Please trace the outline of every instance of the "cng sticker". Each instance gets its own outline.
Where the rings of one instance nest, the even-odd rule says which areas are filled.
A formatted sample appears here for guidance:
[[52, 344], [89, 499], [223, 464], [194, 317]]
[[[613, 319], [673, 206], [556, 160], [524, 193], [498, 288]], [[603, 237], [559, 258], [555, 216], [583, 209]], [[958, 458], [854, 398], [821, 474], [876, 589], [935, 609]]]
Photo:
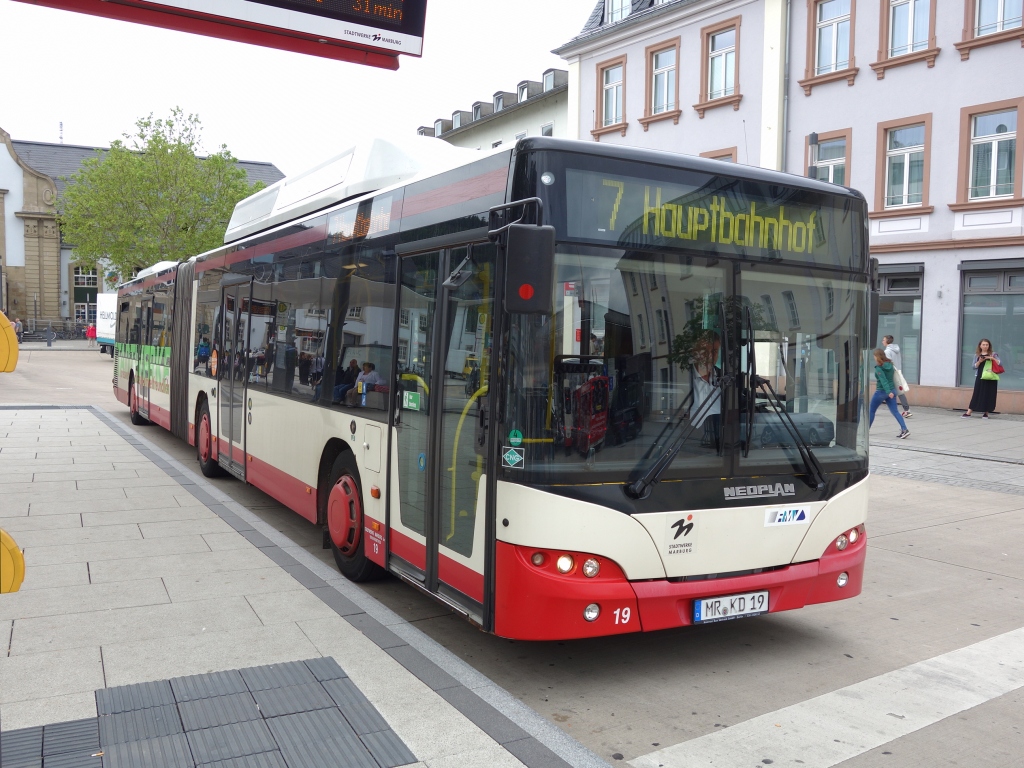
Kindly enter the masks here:
[[502, 457], [503, 466], [509, 468], [522, 468], [522, 464], [524, 460], [524, 449], [511, 447], [507, 447]]
[[403, 391], [403, 401], [402, 405], [403, 409], [416, 411], [420, 410], [420, 393], [409, 391]]
[[508, 439], [511, 446], [516, 447], [520, 446], [523, 441], [523, 437], [522, 432], [517, 429], [513, 429], [509, 434]]

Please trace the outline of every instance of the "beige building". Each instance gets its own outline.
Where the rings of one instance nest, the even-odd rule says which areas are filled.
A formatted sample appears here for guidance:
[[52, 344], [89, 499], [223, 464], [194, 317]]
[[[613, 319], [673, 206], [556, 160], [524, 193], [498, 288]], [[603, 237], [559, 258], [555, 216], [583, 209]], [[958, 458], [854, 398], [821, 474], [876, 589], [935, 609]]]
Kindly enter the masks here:
[[[62, 241], [56, 217], [56, 206], [68, 178], [78, 171], [83, 161], [102, 149], [96, 147], [12, 140], [9, 134], [0, 129], [0, 307], [11, 318], [20, 317], [28, 329], [39, 323], [69, 321], [83, 323], [95, 321], [97, 293], [110, 290], [96, 270], [85, 270], [73, 264], [73, 246]], [[249, 182], [262, 181], [269, 185], [282, 178], [283, 174], [271, 163], [239, 161], [247, 172]]]

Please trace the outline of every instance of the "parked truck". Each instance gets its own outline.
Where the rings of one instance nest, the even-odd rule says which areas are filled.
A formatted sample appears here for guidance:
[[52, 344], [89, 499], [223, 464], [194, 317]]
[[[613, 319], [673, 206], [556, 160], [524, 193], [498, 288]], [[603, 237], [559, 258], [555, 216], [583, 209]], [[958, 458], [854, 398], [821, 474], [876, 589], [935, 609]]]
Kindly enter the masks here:
[[96, 320], [97, 342], [101, 353], [108, 354], [113, 358], [116, 335], [117, 303], [118, 298], [116, 293], [98, 293], [97, 298], [97, 309]]

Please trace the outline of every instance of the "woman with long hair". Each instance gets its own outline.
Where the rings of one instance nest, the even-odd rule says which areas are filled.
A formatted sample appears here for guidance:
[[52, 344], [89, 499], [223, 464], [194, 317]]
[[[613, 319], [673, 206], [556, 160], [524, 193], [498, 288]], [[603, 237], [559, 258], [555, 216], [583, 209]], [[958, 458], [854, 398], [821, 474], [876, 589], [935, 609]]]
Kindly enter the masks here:
[[993, 365], [989, 363], [1000, 364], [999, 355], [995, 353], [989, 340], [982, 338], [977, 347], [972, 368], [976, 369], [976, 378], [972, 397], [967, 411], [963, 414], [963, 418], [969, 418], [976, 409], [984, 412], [982, 418], [987, 419], [996, 407], [998, 376], [994, 373], [995, 379], [983, 379], [986, 369], [990, 370]]
[[869, 428], [873, 421], [878, 407], [884, 402], [900, 426], [901, 430], [897, 437], [901, 439], [908, 437], [910, 433], [902, 416], [896, 406], [896, 387], [894, 379], [895, 368], [882, 349], [874, 349], [876, 388], [870, 402], [870, 409]]

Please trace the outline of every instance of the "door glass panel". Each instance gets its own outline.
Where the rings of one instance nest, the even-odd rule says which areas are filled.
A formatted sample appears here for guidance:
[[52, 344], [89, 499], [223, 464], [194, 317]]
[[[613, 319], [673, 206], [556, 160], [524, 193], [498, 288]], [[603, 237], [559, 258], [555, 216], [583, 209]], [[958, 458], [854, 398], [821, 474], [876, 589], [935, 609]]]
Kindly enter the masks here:
[[[440, 546], [468, 557], [472, 556], [478, 494], [485, 467], [486, 443], [486, 422], [494, 294], [495, 247], [489, 244], [472, 246], [472, 278], [448, 294], [446, 356], [443, 387], [441, 494], [440, 505]], [[469, 249], [461, 248], [450, 252], [449, 263], [453, 268], [463, 261]]]
[[225, 288], [223, 312], [224, 318], [224, 355], [218, 366], [222, 372], [220, 390], [221, 414], [220, 435], [229, 439], [230, 446], [227, 457], [236, 462], [241, 461], [241, 452], [233, 446], [242, 444], [245, 384], [249, 367], [249, 351], [247, 343], [248, 327], [249, 283]]
[[400, 347], [404, 345], [408, 350], [405, 361], [398, 368], [400, 388], [398, 403], [402, 410], [401, 418], [397, 426], [400, 482], [400, 519], [404, 526], [426, 536], [426, 518], [428, 503], [429, 416], [433, 393], [431, 383], [432, 345], [440, 253], [432, 252], [403, 259], [402, 264], [398, 334]]
[[[792, 420], [798, 433], [823, 464], [849, 462], [866, 455], [867, 435], [860, 393], [867, 388], [862, 380], [868, 369], [859, 359], [866, 354], [858, 334], [865, 309], [865, 285], [837, 278], [819, 278], [809, 273], [769, 274], [747, 270], [742, 273], [739, 290], [745, 317], [740, 319], [740, 370], [767, 378], [778, 395], [782, 406], [777, 406], [760, 390], [750, 404], [745, 393], [741, 399], [741, 443], [748, 444], [749, 454], [740, 458], [741, 467], [776, 465], [782, 472], [802, 464], [782, 409]], [[774, 304], [788, 308], [774, 317], [765, 309], [766, 297], [774, 297]], [[746, 317], [753, 329], [753, 340], [748, 339]], [[747, 404], [752, 406], [753, 418], [748, 418]]]

